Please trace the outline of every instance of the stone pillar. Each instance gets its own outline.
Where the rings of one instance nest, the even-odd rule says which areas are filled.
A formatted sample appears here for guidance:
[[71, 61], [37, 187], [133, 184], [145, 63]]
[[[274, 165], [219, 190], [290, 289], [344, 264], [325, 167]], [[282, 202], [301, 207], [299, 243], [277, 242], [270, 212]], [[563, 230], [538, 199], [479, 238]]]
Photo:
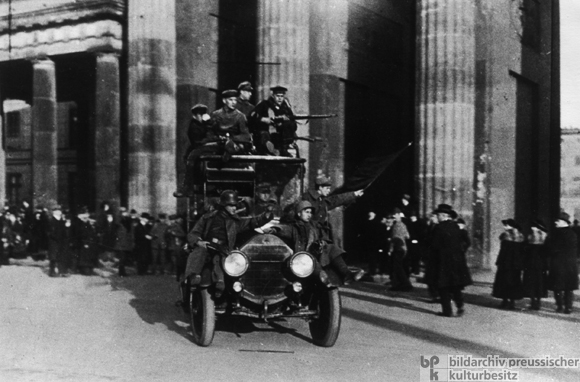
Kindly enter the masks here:
[[417, 78], [417, 101], [418, 163], [417, 179], [421, 213], [426, 214], [439, 203], [451, 204], [461, 216], [470, 222], [473, 208], [474, 138], [474, 93], [475, 39], [474, 32], [475, 0], [418, 0], [418, 13], [417, 56], [418, 63]]
[[128, 5], [128, 140], [128, 206], [141, 212], [145, 211], [153, 213], [175, 211], [176, 202], [171, 193], [176, 189], [175, 148], [175, 134], [176, 112], [175, 98], [176, 90], [175, 55], [175, 5], [174, 1], [156, 0], [129, 0]]
[[57, 201], [57, 148], [56, 87], [55, 64], [52, 60], [44, 58], [33, 61], [33, 96], [32, 119], [32, 174], [33, 206], [41, 205], [50, 209]]
[[[279, 63], [279, 65], [260, 65], [258, 74], [257, 93], [263, 99], [269, 97], [270, 93], [269, 88], [274, 85], [280, 85], [288, 88], [287, 95], [296, 114], [309, 114], [309, 84], [310, 76], [309, 53], [309, 28], [310, 0], [284, 0], [280, 1], [258, 0], [258, 56], [257, 61], [268, 63]], [[308, 158], [309, 145], [299, 141], [300, 157]], [[303, 136], [309, 135], [308, 125], [299, 125], [297, 134]], [[305, 180], [307, 183], [308, 175], [306, 174]]]
[[[191, 108], [194, 104], [201, 103], [207, 105], [211, 112], [215, 107], [215, 93], [209, 89], [218, 89], [218, 42], [218, 19], [207, 15], [219, 13], [219, 2], [214, 0], [198, 0], [194, 2], [190, 0], [176, 0], [176, 69], [177, 77], [176, 110], [176, 156], [175, 161], [178, 177], [178, 182], [182, 182], [185, 171], [184, 155], [189, 145], [187, 130], [192, 117]], [[187, 211], [187, 200], [180, 197], [177, 201], [177, 208], [180, 213]]]
[[97, 205], [106, 200], [110, 202], [112, 206], [118, 207], [120, 200], [121, 177], [120, 172], [121, 168], [120, 155], [120, 96], [119, 63], [118, 55], [114, 53], [98, 53], [96, 59], [95, 132], [95, 169], [96, 199]]
[[6, 199], [6, 165], [5, 144], [7, 137], [4, 136], [5, 130], [3, 125], [4, 115], [4, 111], [3, 106], [4, 100], [2, 97], [2, 83], [0, 83], [0, 131], [1, 133], [0, 137], [2, 144], [0, 144], [0, 208], [4, 206], [4, 202]]

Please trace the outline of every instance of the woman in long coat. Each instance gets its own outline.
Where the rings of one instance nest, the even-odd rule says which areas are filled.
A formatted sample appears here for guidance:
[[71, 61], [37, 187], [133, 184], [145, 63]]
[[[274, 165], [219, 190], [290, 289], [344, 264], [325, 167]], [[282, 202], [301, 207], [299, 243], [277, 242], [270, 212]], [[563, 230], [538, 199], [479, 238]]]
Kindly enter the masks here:
[[536, 310], [540, 310], [541, 302], [541, 298], [547, 297], [547, 256], [545, 243], [547, 236], [547, 229], [541, 220], [535, 220], [531, 226], [532, 232], [528, 235], [526, 244], [524, 248], [523, 265], [523, 282], [524, 296], [531, 299], [530, 309]]
[[515, 309], [515, 301], [523, 298], [523, 290], [522, 279], [524, 238], [519, 224], [512, 219], [501, 220], [504, 226], [505, 232], [500, 235], [501, 246], [496, 262], [497, 270], [493, 286], [492, 295], [494, 297], [503, 299], [499, 308], [504, 308]]
[[559, 218], [555, 223], [556, 227], [548, 241], [549, 255], [550, 259], [548, 288], [554, 292], [557, 308], [556, 312], [563, 312], [569, 315], [572, 311], [573, 291], [578, 289], [579, 285], [577, 258], [577, 238], [570, 225], [568, 214], [562, 213]]

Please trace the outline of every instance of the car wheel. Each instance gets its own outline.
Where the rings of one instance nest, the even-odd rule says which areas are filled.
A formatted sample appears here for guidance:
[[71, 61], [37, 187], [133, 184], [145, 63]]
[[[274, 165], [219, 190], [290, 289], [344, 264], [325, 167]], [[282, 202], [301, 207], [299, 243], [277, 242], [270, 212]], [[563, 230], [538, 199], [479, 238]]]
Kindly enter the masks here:
[[190, 321], [194, 342], [200, 346], [209, 346], [213, 340], [215, 329], [215, 306], [212, 297], [206, 288], [199, 288], [190, 292]]
[[335, 343], [338, 337], [340, 331], [341, 317], [341, 300], [337, 287], [331, 289], [321, 290], [315, 293], [310, 304], [310, 309], [318, 311], [318, 317], [312, 320], [309, 324], [310, 331], [314, 343], [319, 346], [326, 347], [332, 347]]

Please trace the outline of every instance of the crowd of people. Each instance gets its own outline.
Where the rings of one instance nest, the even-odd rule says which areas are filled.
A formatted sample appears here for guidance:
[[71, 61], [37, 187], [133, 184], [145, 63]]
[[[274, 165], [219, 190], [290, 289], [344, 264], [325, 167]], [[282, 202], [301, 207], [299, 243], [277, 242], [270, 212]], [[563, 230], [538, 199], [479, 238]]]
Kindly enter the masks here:
[[[368, 273], [388, 275], [392, 291], [409, 291], [414, 289], [409, 276], [420, 274], [420, 268], [425, 269], [422, 280], [426, 285], [433, 302], [442, 302], [442, 316], [452, 315], [449, 299], [455, 300], [459, 317], [464, 313], [461, 290], [472, 282], [466, 259], [466, 253], [471, 244], [465, 223], [450, 206], [442, 204], [425, 219], [420, 219], [409, 206], [409, 195], [404, 195], [402, 204], [380, 219], [375, 212], [370, 211], [359, 237], [363, 251], [370, 255]], [[529, 234], [524, 235], [521, 226], [513, 219], [502, 220], [504, 231], [500, 236], [500, 249], [496, 263], [497, 269], [491, 295], [502, 300], [499, 309], [515, 309], [517, 300], [529, 298], [529, 310], [541, 310], [541, 299], [548, 297], [548, 290], [553, 291], [557, 312], [571, 314], [573, 306], [573, 291], [578, 289], [578, 260], [580, 256], [580, 223], [576, 220], [572, 226], [569, 214], [562, 211], [549, 235], [547, 226], [540, 220], [531, 221]]]
[[578, 270], [580, 227], [576, 221], [573, 227], [570, 221], [570, 216], [563, 211], [555, 221], [552, 231], [540, 220], [535, 220], [530, 224], [531, 230], [528, 235], [523, 234], [521, 225], [513, 219], [502, 220], [504, 231], [500, 236], [501, 247], [496, 261], [497, 271], [493, 286], [492, 296], [502, 300], [499, 307], [503, 309], [515, 309], [517, 299], [530, 298], [529, 308], [533, 310], [541, 310], [541, 299], [548, 297], [548, 290], [553, 291], [557, 312], [568, 314], [572, 313], [573, 303], [573, 291], [578, 289], [579, 285]]
[[8, 265], [10, 257], [30, 256], [37, 260], [49, 259], [49, 277], [65, 277], [73, 273], [91, 275], [100, 264], [107, 261], [118, 265], [118, 275], [127, 276], [126, 265], [135, 265], [138, 275], [173, 273], [182, 254], [186, 231], [183, 216], [160, 213], [155, 217], [145, 212], [141, 213], [121, 207], [116, 211], [105, 201], [95, 213], [90, 213], [86, 207], [78, 208], [73, 214], [57, 205], [50, 209], [38, 206], [33, 209], [26, 201], [19, 206], [13, 206], [3, 210], [1, 238], [3, 245], [1, 250], [0, 265]]

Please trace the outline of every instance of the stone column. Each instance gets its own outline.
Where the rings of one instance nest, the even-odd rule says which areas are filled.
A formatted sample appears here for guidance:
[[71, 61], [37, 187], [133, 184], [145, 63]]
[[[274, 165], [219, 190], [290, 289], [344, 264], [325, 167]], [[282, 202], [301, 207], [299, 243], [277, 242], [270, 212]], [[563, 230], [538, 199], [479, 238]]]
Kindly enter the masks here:
[[[309, 114], [309, 79], [310, 74], [309, 63], [309, 19], [310, 1], [306, 0], [280, 1], [258, 0], [258, 62], [271, 63], [279, 63], [279, 65], [260, 65], [258, 75], [257, 94], [264, 99], [270, 96], [270, 86], [279, 85], [289, 88], [287, 95], [296, 114]], [[300, 157], [309, 158], [309, 145], [299, 141]], [[299, 125], [297, 135], [309, 135], [308, 125]], [[305, 177], [306, 184], [308, 177], [308, 172]]]
[[418, 0], [418, 7], [417, 62], [417, 127], [419, 147], [418, 169], [417, 173], [418, 181], [420, 208], [422, 213], [427, 213], [439, 203], [451, 204], [461, 216], [470, 221], [473, 209], [474, 137], [474, 82], [475, 50], [474, 21], [475, 9], [474, 0]]
[[[192, 117], [191, 108], [194, 104], [201, 103], [207, 105], [211, 112], [215, 107], [215, 93], [210, 90], [218, 88], [218, 29], [218, 19], [207, 15], [212, 14], [219, 14], [219, 2], [214, 0], [198, 0], [194, 2], [190, 0], [176, 0], [176, 71], [177, 75], [176, 106], [176, 157], [175, 161], [178, 177], [178, 182], [182, 182], [185, 171], [185, 163], [184, 156], [189, 144], [187, 130]], [[177, 208], [180, 213], [187, 211], [188, 205], [186, 198], [178, 198], [177, 203]]]
[[32, 176], [33, 204], [50, 208], [57, 203], [57, 148], [56, 87], [55, 64], [52, 60], [44, 58], [33, 61], [33, 96], [32, 119]]
[[128, 0], [128, 144], [128, 206], [141, 212], [146, 211], [153, 213], [175, 211], [176, 202], [171, 193], [176, 189], [175, 148], [175, 134], [176, 112], [175, 98], [176, 90], [175, 55], [175, 5], [174, 1], [156, 0]]
[[112, 206], [118, 207], [120, 200], [120, 168], [120, 95], [119, 62], [118, 54], [112, 53], [98, 53], [96, 59], [95, 132], [95, 169], [96, 199], [97, 205], [106, 200], [110, 202]]
[[7, 137], [4, 136], [5, 132], [3, 125], [4, 115], [4, 111], [3, 106], [4, 100], [2, 97], [2, 83], [0, 83], [0, 130], [1, 134], [0, 136], [2, 144], [0, 144], [0, 208], [4, 206], [4, 202], [6, 199], [6, 165], [5, 144]]

